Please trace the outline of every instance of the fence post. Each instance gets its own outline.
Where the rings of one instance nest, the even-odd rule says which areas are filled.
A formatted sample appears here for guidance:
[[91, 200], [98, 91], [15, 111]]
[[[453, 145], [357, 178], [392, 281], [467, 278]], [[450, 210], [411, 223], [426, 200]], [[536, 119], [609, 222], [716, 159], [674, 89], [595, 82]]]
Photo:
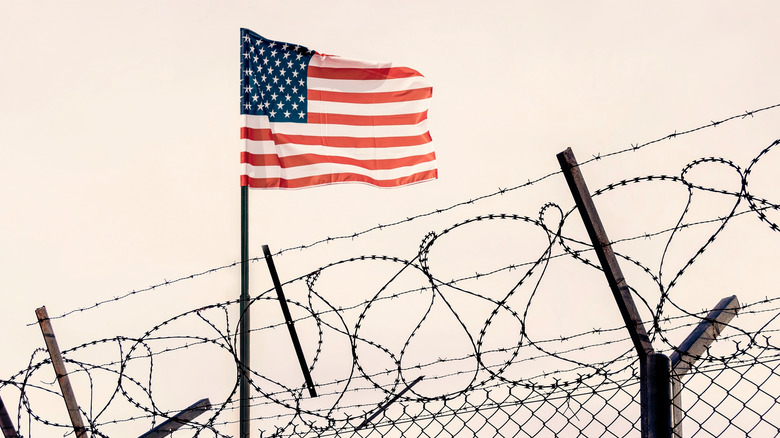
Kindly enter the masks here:
[[643, 438], [666, 438], [671, 436], [671, 407], [669, 389], [669, 359], [662, 354], [657, 354], [654, 350], [632, 297], [630, 290], [611, 247], [611, 243], [601, 222], [591, 196], [571, 147], [556, 155], [593, 246], [637, 353], [640, 373], [641, 434]]
[[671, 438], [672, 428], [671, 378], [670, 380], [671, 363], [669, 357], [661, 353], [655, 353], [644, 359], [646, 378], [642, 378], [642, 385], [647, 395], [646, 404], [642, 406], [643, 416], [643, 436], [650, 438]]
[[72, 424], [77, 438], [88, 438], [88, 437], [73, 390], [67, 375], [68, 374], [55, 337], [52, 326], [45, 307], [46, 306], [36, 309], [36, 314], [55, 372], [67, 409]]

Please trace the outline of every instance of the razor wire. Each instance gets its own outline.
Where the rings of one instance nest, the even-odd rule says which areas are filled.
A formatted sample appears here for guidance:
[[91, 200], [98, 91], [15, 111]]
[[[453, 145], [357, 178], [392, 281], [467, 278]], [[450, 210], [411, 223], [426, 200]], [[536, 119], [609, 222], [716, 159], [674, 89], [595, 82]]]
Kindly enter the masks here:
[[[270, 373], [261, 367], [242, 369], [238, 356], [238, 299], [186, 311], [154, 325], [139, 336], [121, 336], [94, 340], [63, 351], [71, 373], [89, 386], [89, 399], [81, 408], [91, 436], [118, 436], [124, 427], [149, 429], [179, 412], [160, 402], [165, 380], [158, 375], [159, 364], [184, 352], [203, 350], [205, 360], [218, 355], [233, 365], [235, 379], [225, 377], [224, 391], [208, 411], [176, 433], [191, 436], [230, 437], [237, 421], [239, 375], [249, 373], [252, 390], [253, 425], [259, 436], [292, 437], [335, 436], [377, 437], [382, 436], [636, 436], [639, 432], [639, 372], [631, 344], [622, 325], [548, 336], [536, 334], [537, 305], [558, 264], [569, 261], [587, 271], [602, 269], [593, 261], [592, 247], [570, 228], [578, 219], [575, 210], [548, 201], [532, 216], [510, 213], [483, 214], [456, 221], [438, 231], [426, 233], [409, 256], [370, 254], [333, 260], [283, 283], [296, 291], [287, 301], [309, 338], [308, 363], [321, 396], [309, 399], [300, 379]], [[767, 145], [745, 166], [720, 157], [693, 160], [676, 175], [643, 175], [612, 182], [594, 192], [596, 197], [638, 185], [673, 184], [687, 194], [676, 225], [614, 240], [615, 244], [657, 239], [664, 243], [657, 269], [617, 247], [616, 256], [656, 286], [656, 299], [632, 291], [643, 305], [652, 338], [661, 351], [675, 351], [674, 335], [688, 331], [705, 318], [707, 311], [692, 311], [673, 295], [680, 283], [735, 222], [753, 219], [775, 240], [780, 229], [774, 215], [780, 208], [777, 201], [749, 192], [758, 163], [777, 150], [780, 140]], [[743, 303], [738, 316], [682, 382], [685, 436], [780, 436], [780, 348], [774, 336], [780, 328], [780, 296]], [[453, 235], [467, 235], [476, 227], [495, 227], [502, 223], [526, 228], [538, 238], [536, 253], [454, 279], [437, 271], [440, 247]], [[71, 426], [49, 413], [43, 400], [61, 397], [44, 372], [51, 362], [35, 349], [26, 368], [0, 382], [0, 394], [16, 394], [15, 419], [22, 436], [47, 435], [39, 430], [58, 430], [65, 435]], [[380, 266], [386, 274], [376, 287], [347, 305], [335, 303], [322, 285], [325, 277], [345, 267], [361, 272]], [[740, 186], [728, 189], [694, 183], [688, 175], [705, 166], [717, 166], [734, 174]], [[665, 269], [679, 235], [694, 231], [708, 235], [679, 268]], [[693, 200], [703, 192], [727, 201], [727, 210], [701, 219], [688, 219]], [[163, 283], [58, 316], [62, 318], [141, 292], [160, 288], [232, 267], [234, 263]], [[458, 346], [451, 355], [432, 357], [419, 342], [431, 329], [442, 343]], [[322, 243], [361, 236], [371, 231], [426, 217], [422, 216], [277, 252], [304, 251]], [[275, 304], [271, 289], [253, 294], [249, 309]], [[284, 321], [274, 321], [252, 329], [253, 337], [284, 331]], [[105, 347], [113, 352], [113, 359], [94, 361], [91, 352]], [[385, 409], [377, 411], [421, 376], [426, 378]], [[485, 196], [493, 197], [540, 181], [547, 177]], [[498, 292], [481, 287], [487, 282], [506, 286]], [[405, 332], [392, 325], [403, 315]], [[378, 413], [369, 425], [362, 424], [370, 413]], [[458, 208], [459, 203], [430, 215]], [[447, 332], [435, 333], [446, 322]]]

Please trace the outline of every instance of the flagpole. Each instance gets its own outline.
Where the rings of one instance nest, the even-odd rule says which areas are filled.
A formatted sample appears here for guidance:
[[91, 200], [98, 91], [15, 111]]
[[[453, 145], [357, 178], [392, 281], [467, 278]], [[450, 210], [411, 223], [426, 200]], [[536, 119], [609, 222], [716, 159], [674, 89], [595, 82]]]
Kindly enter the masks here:
[[249, 297], [249, 281], [248, 218], [248, 186], [244, 185], [241, 189], [241, 270], [240, 319], [240, 385], [239, 389], [240, 409], [240, 438], [248, 438], [250, 433], [250, 411], [249, 407], [250, 393], [249, 381], [250, 359], [250, 326]]

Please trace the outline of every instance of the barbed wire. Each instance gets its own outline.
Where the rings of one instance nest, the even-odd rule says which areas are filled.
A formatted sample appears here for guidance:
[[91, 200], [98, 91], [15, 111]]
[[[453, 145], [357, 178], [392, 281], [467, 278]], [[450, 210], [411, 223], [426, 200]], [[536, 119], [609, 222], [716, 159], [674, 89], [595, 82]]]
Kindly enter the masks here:
[[[594, 249], [570, 224], [578, 222], [574, 209], [546, 201], [534, 216], [505, 212], [462, 218], [426, 235], [404, 256], [373, 254], [331, 260], [282, 283], [293, 292], [286, 301], [308, 341], [308, 370], [315, 378], [320, 397], [311, 398], [295, 373], [259, 366], [244, 368], [239, 358], [240, 318], [237, 299], [186, 310], [153, 325], [138, 336], [118, 336], [93, 340], [62, 351], [72, 376], [88, 388], [89, 400], [81, 410], [92, 436], [109, 437], [129, 427], [148, 430], [182, 410], [168, 407], [160, 392], [167, 363], [194, 353], [208, 362], [227, 364], [231, 376], [219, 376], [221, 391], [205, 413], [185, 426], [186, 433], [199, 436], [229, 437], [237, 421], [239, 377], [248, 374], [255, 424], [262, 437], [455, 435], [545, 436], [628, 436], [638, 432], [638, 367], [632, 344], [623, 327], [614, 324], [547, 335], [535, 319], [546, 317], [537, 309], [558, 282], [563, 262], [589, 271], [602, 269], [594, 260]], [[725, 158], [707, 157], [690, 161], [676, 177], [668, 174], [635, 176], [610, 183], [594, 191], [596, 198], [638, 185], [667, 184], [687, 194], [672, 226], [665, 225], [612, 240], [616, 254], [656, 289], [657, 296], [631, 289], [643, 306], [644, 322], [660, 351], [680, 353], [672, 337], [688, 331], [707, 318], [707, 310], [694, 310], [675, 295], [680, 283], [734, 224], [758, 224], [774, 238], [780, 229], [770, 214], [780, 210], [778, 202], [749, 192], [758, 164], [780, 145], [780, 139], [765, 146], [744, 166]], [[765, 436], [778, 435], [780, 371], [780, 349], [773, 337], [780, 329], [780, 295], [742, 302], [739, 316], [724, 329], [721, 338], [696, 362], [682, 386], [685, 426], [716, 437], [726, 431]], [[34, 429], [68, 431], [70, 426], [47, 410], [45, 400], [61, 397], [49, 377], [48, 358], [38, 359], [41, 350], [34, 350], [27, 367], [0, 382], [0, 391], [16, 393], [16, 422], [31, 437]], [[444, 270], [440, 261], [450, 255], [445, 242], [472, 234], [477, 227], [497, 227], [505, 223], [538, 239], [524, 248], [523, 254], [463, 273]], [[358, 237], [538, 183], [559, 172], [517, 186], [417, 216], [354, 233], [281, 250], [276, 255], [294, 250], [305, 251], [323, 243]], [[342, 266], [360, 273], [382, 272], [374, 285], [353, 287], [358, 293], [345, 303], [328, 289], [327, 278], [337, 275]], [[728, 189], [693, 183], [688, 174], [707, 165], [727, 169], [736, 176], [737, 186]], [[63, 318], [135, 295], [238, 266], [236, 262], [137, 290], [53, 317]], [[780, 106], [775, 105], [594, 158], [584, 163], [631, 151]], [[704, 193], [718, 197], [726, 207], [703, 218], [690, 219], [694, 199]], [[657, 242], [661, 249], [654, 269], [624, 245], [641, 241]], [[285, 322], [273, 316], [251, 330], [254, 335], [284, 339]], [[706, 236], [683, 257], [673, 246], [682, 234], [696, 231]], [[254, 293], [247, 308], [260, 309], [277, 301], [271, 289]], [[370, 412], [379, 414], [369, 427], [358, 429]], [[405, 389], [409, 390], [380, 413], [376, 406], [385, 405]], [[672, 257], [679, 258], [677, 267], [669, 268]], [[421, 384], [409, 388], [422, 375]]]
[[[537, 184], [561, 173], [559, 170], [535, 178], [511, 187], [501, 188], [494, 192], [482, 195], [444, 207], [391, 222], [381, 224], [348, 234], [316, 240], [310, 243], [284, 248], [275, 252], [273, 256], [281, 255], [287, 252], [305, 250], [324, 244], [341, 240], [351, 240], [365, 235], [375, 231], [383, 230], [435, 215], [445, 213], [467, 205], [474, 205], [480, 202]], [[779, 103], [726, 117], [721, 120], [670, 134], [639, 144], [631, 144], [630, 147], [602, 154], [600, 153], [578, 164], [582, 167], [593, 162], [631, 152], [675, 138], [718, 126], [722, 124], [751, 117], [780, 107]], [[113, 303], [146, 292], [154, 291], [166, 286], [201, 277], [241, 265], [241, 260], [184, 276], [154, 284], [100, 301], [88, 306], [73, 309], [58, 315], [50, 316], [53, 320], [94, 309], [106, 304]], [[759, 156], [755, 157], [754, 162], [758, 161], [770, 148], [766, 148]], [[257, 262], [265, 259], [261, 257], [249, 258], [249, 262]], [[768, 201], [758, 198], [753, 202], [768, 203]], [[616, 184], [624, 185], [633, 181], [625, 180]], [[656, 176], [663, 181], [667, 176]], [[773, 204], [771, 208], [777, 208], [777, 204]], [[607, 187], [608, 190], [615, 187]]]

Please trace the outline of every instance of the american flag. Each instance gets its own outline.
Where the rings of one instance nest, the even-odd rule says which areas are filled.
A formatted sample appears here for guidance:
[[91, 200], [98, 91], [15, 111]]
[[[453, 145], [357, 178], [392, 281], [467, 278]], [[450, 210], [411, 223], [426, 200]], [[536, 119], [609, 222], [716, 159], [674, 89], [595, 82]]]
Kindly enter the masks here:
[[241, 29], [241, 62], [242, 166], [241, 185], [256, 188], [297, 188], [343, 182], [360, 182], [382, 187], [392, 187], [430, 180], [437, 178], [436, 162], [427, 125], [427, 113], [432, 92], [431, 84], [416, 70], [387, 63], [365, 62], [317, 53], [302, 46], [269, 40], [247, 29]]

